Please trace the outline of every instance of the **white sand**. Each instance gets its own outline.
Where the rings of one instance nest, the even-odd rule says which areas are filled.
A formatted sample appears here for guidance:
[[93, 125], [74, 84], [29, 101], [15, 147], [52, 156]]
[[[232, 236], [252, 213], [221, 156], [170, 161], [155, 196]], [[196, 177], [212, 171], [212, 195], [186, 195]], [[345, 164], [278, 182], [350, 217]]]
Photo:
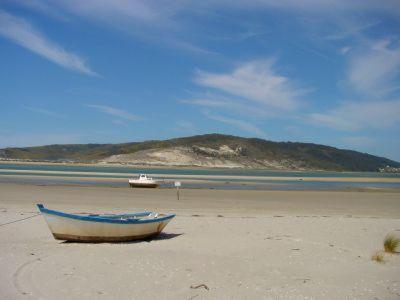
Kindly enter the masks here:
[[[371, 260], [371, 255], [382, 246], [382, 239], [389, 231], [400, 230], [400, 193], [377, 192], [293, 192], [189, 190], [182, 190], [182, 201], [176, 201], [174, 190], [136, 190], [120, 188], [42, 186], [0, 184], [0, 224], [31, 216], [36, 212], [34, 203], [43, 202], [52, 208], [73, 211], [133, 211], [147, 208], [177, 213], [177, 217], [166, 227], [164, 235], [152, 241], [118, 244], [88, 244], [64, 243], [54, 240], [41, 216], [35, 217], [0, 227], [0, 299], [116, 299], [154, 299], [285, 299], [400, 299], [400, 255], [386, 255], [384, 265]], [[191, 285], [205, 284], [209, 289], [192, 289]]]

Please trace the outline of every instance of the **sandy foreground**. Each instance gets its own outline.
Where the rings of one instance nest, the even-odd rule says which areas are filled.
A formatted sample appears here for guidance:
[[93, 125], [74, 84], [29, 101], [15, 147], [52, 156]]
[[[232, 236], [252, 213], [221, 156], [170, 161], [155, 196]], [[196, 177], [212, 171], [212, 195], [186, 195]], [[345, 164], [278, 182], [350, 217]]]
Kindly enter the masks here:
[[[251, 191], [181, 190], [181, 201], [176, 200], [176, 192], [172, 189], [138, 189], [99, 187], [42, 186], [2, 183], [0, 189], [0, 299], [140, 299], [278, 299], [400, 299], [400, 255], [384, 255], [385, 263], [371, 261], [371, 255], [382, 247], [382, 240], [388, 232], [400, 230], [400, 193], [379, 191], [364, 192], [290, 191]], [[44, 203], [50, 208], [74, 212], [132, 212], [146, 209], [176, 213], [177, 217], [169, 224], [159, 238], [141, 242], [110, 244], [91, 244], [69, 243], [54, 240], [41, 216], [32, 217], [37, 213], [34, 203]], [[191, 288], [205, 283], [208, 289], [203, 287]]]

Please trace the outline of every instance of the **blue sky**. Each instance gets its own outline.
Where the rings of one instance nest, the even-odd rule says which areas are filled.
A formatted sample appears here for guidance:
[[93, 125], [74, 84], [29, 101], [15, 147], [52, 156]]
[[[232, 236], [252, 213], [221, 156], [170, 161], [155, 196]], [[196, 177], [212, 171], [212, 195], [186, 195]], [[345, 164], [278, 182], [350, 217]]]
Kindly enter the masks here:
[[275, 1], [267, 0], [228, 1], [224, 0], [185, 1], [71, 0], [4, 0], [0, 6], [0, 147], [38, 145], [60, 143], [111, 143], [176, 137], [215, 132], [282, 141], [299, 141], [326, 144], [388, 157], [400, 161], [400, 2], [396, 0], [321, 1], [317, 0]]

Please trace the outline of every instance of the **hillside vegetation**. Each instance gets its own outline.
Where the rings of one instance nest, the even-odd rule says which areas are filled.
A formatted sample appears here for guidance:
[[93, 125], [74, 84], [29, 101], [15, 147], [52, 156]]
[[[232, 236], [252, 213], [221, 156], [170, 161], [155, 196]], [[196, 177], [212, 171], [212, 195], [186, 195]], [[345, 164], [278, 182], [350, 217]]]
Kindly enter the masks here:
[[253, 138], [246, 138], [217, 134], [209, 134], [159, 141], [151, 141], [116, 144], [87, 144], [55, 145], [21, 148], [8, 148], [0, 150], [0, 157], [4, 159], [12, 159], [46, 161], [61, 161], [103, 163], [116, 163], [150, 165], [185, 166], [258, 168], [299, 170], [304, 169], [350, 171], [376, 171], [384, 166], [400, 167], [400, 163], [388, 159], [354, 151], [338, 149], [333, 147], [309, 143], [285, 142], [276, 142]]

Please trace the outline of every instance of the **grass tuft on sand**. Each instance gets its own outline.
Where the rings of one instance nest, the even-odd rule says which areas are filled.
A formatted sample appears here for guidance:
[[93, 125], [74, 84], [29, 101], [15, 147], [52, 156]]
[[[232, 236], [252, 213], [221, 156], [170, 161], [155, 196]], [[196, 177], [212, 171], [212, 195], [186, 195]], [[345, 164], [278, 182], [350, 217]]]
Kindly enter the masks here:
[[379, 263], [383, 263], [385, 262], [384, 257], [384, 252], [379, 250], [380, 251], [377, 251], [372, 255], [371, 260], [375, 261]]
[[384, 242], [384, 248], [385, 252], [392, 253], [399, 253], [400, 243], [400, 238], [396, 236], [393, 234], [389, 234], [385, 237]]

